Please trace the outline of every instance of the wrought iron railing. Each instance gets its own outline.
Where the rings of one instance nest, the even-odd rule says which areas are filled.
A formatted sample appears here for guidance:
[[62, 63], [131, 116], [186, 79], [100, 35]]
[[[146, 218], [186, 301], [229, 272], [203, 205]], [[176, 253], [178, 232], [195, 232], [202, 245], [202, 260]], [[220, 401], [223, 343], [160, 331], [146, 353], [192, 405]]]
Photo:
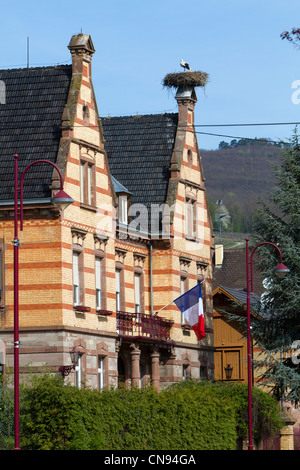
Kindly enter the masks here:
[[121, 312], [117, 312], [117, 330], [120, 336], [137, 337], [143, 338], [148, 340], [165, 341], [169, 341], [171, 337], [170, 332], [174, 321], [158, 316], [154, 316], [142, 313], [135, 313]]

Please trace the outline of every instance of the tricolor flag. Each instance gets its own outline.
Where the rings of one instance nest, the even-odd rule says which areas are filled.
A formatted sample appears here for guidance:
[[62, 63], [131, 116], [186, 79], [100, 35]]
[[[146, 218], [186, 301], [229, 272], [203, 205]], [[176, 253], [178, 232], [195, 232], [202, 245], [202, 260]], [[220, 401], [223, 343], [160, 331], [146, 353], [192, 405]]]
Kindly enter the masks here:
[[196, 335], [198, 340], [200, 340], [205, 337], [204, 318], [203, 303], [201, 287], [200, 283], [193, 288], [174, 300], [174, 302], [181, 311], [187, 321], [193, 329]]

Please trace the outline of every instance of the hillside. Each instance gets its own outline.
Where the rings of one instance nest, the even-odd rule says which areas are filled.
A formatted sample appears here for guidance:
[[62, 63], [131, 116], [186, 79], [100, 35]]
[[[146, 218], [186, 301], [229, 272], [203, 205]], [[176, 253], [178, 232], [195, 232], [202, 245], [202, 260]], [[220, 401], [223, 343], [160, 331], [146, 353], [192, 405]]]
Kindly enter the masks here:
[[275, 189], [275, 179], [273, 170], [271, 164], [279, 161], [280, 157], [280, 148], [269, 143], [263, 144], [255, 143], [255, 145], [245, 144], [241, 145], [235, 143], [234, 145], [222, 149], [209, 151], [205, 150], [200, 150], [206, 185], [212, 218], [215, 224], [215, 211], [219, 209], [215, 204], [217, 200], [222, 200], [231, 217], [231, 226], [228, 228], [235, 232], [251, 232], [253, 224], [253, 214], [256, 207], [258, 198], [267, 199], [269, 193]]

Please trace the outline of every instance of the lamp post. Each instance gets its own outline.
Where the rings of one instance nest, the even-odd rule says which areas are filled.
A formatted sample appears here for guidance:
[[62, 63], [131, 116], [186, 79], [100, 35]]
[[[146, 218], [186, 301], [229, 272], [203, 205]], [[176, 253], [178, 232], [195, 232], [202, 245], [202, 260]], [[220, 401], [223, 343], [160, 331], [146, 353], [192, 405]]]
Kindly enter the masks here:
[[47, 160], [38, 160], [31, 163], [25, 168], [21, 176], [20, 185], [20, 189], [18, 186], [18, 160], [19, 156], [15, 153], [14, 158], [15, 159], [14, 166], [14, 238], [12, 242], [14, 249], [14, 420], [15, 450], [20, 450], [19, 443], [19, 350], [20, 346], [19, 335], [19, 251], [20, 243], [18, 237], [18, 194], [20, 191], [20, 230], [23, 231], [23, 182], [25, 174], [32, 165], [40, 163], [46, 163], [55, 167], [58, 172], [60, 179], [60, 190], [55, 196], [51, 198], [51, 202], [56, 205], [60, 210], [64, 210], [67, 206], [73, 202], [73, 199], [63, 191], [63, 182], [62, 175], [58, 167], [53, 163]]
[[[251, 350], [251, 332], [250, 330], [251, 326], [250, 311], [251, 313], [250, 304], [250, 282], [251, 284], [251, 292], [253, 292], [253, 255], [257, 248], [263, 245], [270, 245], [276, 248], [279, 253], [280, 259], [280, 264], [276, 267], [274, 271], [277, 276], [282, 278], [290, 271], [282, 262], [282, 255], [280, 250], [277, 245], [270, 242], [264, 242], [260, 243], [253, 248], [249, 262], [249, 240], [250, 239], [246, 238], [246, 265], [247, 287], [247, 350], [248, 382], [248, 433], [249, 439], [248, 446], [248, 450], [253, 450], [252, 437], [252, 404], [251, 406], [252, 398], [252, 383]], [[250, 268], [250, 279], [249, 276], [249, 266]]]

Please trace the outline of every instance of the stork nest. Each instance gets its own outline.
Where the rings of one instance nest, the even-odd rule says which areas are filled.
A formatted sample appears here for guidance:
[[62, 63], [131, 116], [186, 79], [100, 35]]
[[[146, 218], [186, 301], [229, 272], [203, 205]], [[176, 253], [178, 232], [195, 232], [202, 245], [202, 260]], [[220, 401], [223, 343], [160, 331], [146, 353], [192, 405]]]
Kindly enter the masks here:
[[203, 87], [207, 84], [208, 74], [203, 72], [197, 71], [186, 71], [188, 72], [174, 73], [170, 73], [165, 76], [163, 80], [163, 85], [166, 87], [173, 87], [177, 88], [183, 86], [190, 86], [197, 87], [201, 86]]

